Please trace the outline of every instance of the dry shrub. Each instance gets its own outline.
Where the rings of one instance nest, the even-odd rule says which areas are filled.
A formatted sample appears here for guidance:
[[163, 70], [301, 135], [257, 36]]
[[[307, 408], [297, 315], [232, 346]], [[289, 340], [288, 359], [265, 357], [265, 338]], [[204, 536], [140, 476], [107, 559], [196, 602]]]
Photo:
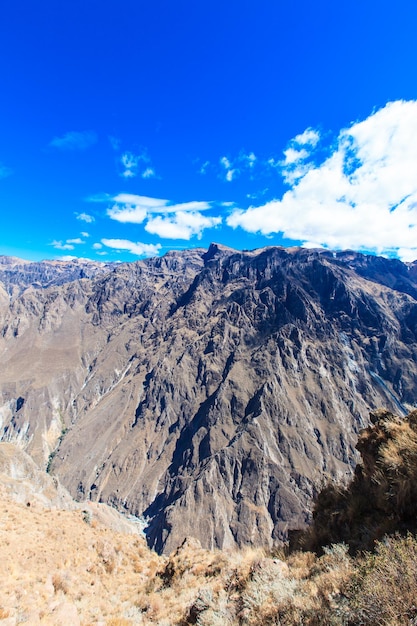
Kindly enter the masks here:
[[362, 455], [362, 464], [357, 465], [353, 479], [347, 488], [327, 485], [317, 497], [313, 514], [313, 525], [303, 533], [297, 533], [291, 543], [293, 549], [306, 549], [322, 554], [322, 546], [345, 541], [349, 545], [352, 554], [373, 548], [375, 541], [381, 540], [385, 535], [401, 531], [417, 531], [417, 410], [404, 418], [400, 418], [386, 410], [380, 409], [370, 413], [372, 425], [361, 431], [356, 448]]
[[299, 552], [294, 552], [288, 557], [287, 562], [289, 568], [291, 572], [291, 576], [297, 580], [304, 579], [308, 578], [313, 567], [317, 560], [317, 555], [312, 552], [305, 552], [297, 551]]
[[215, 595], [210, 587], [205, 587], [200, 590], [196, 598], [189, 609], [184, 624], [198, 624], [198, 626], [233, 626], [236, 624], [233, 605], [229, 601], [227, 593], [223, 590]]
[[159, 569], [158, 574], [163, 581], [165, 585], [173, 586], [177, 583], [183, 584], [184, 577], [190, 578], [207, 577], [215, 577], [221, 574], [223, 570], [228, 564], [229, 561], [225, 553], [203, 549], [197, 540], [187, 539], [169, 557], [166, 563]]
[[417, 614], [417, 539], [409, 534], [406, 538], [394, 537], [387, 538], [378, 544], [375, 553], [366, 554], [360, 562], [346, 592], [351, 610], [351, 624], [395, 626], [408, 625], [415, 622]]
[[132, 567], [135, 574], [136, 573], [142, 573], [144, 570], [145, 565], [143, 557], [137, 556], [139, 555], [134, 554], [131, 558]]
[[285, 614], [293, 613], [294, 601], [297, 591], [298, 583], [294, 579], [284, 578], [278, 575], [273, 566], [266, 566], [266, 563], [263, 567], [253, 574], [252, 578], [246, 587], [242, 596], [242, 608], [240, 616], [244, 624], [248, 624], [248, 626], [259, 626], [266, 624], [282, 623]]
[[117, 563], [117, 554], [114, 546], [109, 541], [99, 540], [96, 546], [97, 553], [105, 570], [107, 574], [112, 574], [115, 570]]
[[66, 595], [69, 591], [69, 582], [67, 576], [64, 575], [58, 572], [52, 575], [52, 583], [55, 593], [57, 593], [61, 590]]
[[310, 553], [294, 553], [288, 559], [287, 564], [271, 559], [264, 559], [253, 572], [250, 581], [241, 595], [241, 609], [239, 615], [239, 623], [251, 626], [261, 626], [269, 624], [279, 624], [283, 626], [298, 624], [305, 626], [341, 626], [346, 623], [345, 619], [346, 613], [345, 599], [342, 592], [352, 573], [352, 560], [348, 553], [348, 547], [343, 544], [327, 547], [324, 555], [319, 558]]

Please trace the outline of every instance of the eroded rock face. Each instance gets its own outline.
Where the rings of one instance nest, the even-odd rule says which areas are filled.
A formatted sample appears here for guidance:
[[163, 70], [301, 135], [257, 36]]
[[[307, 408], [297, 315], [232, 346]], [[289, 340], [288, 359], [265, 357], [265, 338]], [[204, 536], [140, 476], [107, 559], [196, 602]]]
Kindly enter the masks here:
[[84, 278], [92, 278], [98, 275], [106, 273], [111, 269], [112, 264], [95, 262], [85, 259], [75, 259], [68, 261], [63, 261], [57, 260], [38, 262], [30, 262], [15, 257], [5, 256], [0, 256], [0, 283], [12, 299], [22, 293], [26, 288], [30, 286], [36, 289], [59, 285], [76, 280]]
[[417, 398], [417, 284], [413, 266], [350, 252], [332, 253], [299, 249], [268, 248], [244, 253], [214, 245], [209, 249], [170, 253], [162, 258], [117, 266], [94, 278], [77, 280], [39, 290], [29, 286], [4, 309], [0, 323], [0, 425], [5, 439], [22, 439], [33, 457], [53, 471], [74, 496], [107, 502], [148, 519], [148, 542], [159, 550], [169, 552], [189, 536], [197, 538], [206, 547], [272, 543], [285, 537], [288, 529], [301, 526], [309, 519], [312, 494], [325, 477], [348, 479], [355, 465], [357, 432], [368, 423], [368, 411], [382, 405], [404, 415]]

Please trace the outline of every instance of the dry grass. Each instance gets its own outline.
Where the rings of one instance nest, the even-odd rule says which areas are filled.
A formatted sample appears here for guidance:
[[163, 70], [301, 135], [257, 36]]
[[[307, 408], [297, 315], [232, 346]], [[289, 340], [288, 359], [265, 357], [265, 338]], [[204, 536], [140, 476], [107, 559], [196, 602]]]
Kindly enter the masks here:
[[201, 626], [346, 626], [363, 625], [408, 626], [417, 624], [417, 541], [412, 535], [387, 537], [377, 544], [374, 552], [351, 556], [347, 544], [339, 541], [344, 532], [355, 547], [367, 541], [373, 542], [400, 521], [416, 526], [417, 517], [417, 413], [402, 421], [383, 411], [373, 426], [362, 433], [358, 446], [363, 456], [363, 466], [359, 467], [349, 488], [329, 486], [320, 493], [316, 509], [312, 536], [322, 555], [310, 552], [296, 552], [283, 556], [252, 548], [236, 551], [207, 551], [194, 540], [188, 540], [168, 557], [159, 556], [149, 550], [140, 536], [113, 532], [96, 520], [86, 524], [80, 511], [45, 510], [38, 504], [28, 507], [0, 496], [0, 622], [13, 626], [21, 623], [69, 626], [126, 626], [131, 625], [186, 626], [194, 624]]
[[364, 625], [404, 626], [414, 624], [417, 617], [417, 540], [409, 534], [407, 537], [391, 537], [378, 544], [375, 553], [370, 553], [361, 558], [346, 591], [349, 598], [352, 619]]
[[0, 499], [0, 619], [9, 618], [8, 624], [19, 623], [24, 619], [29, 623], [55, 624], [72, 622], [70, 618], [65, 622], [59, 613], [61, 609], [70, 615], [78, 615], [82, 624], [106, 623], [113, 619], [121, 620], [119, 624], [132, 624], [139, 623], [140, 612], [136, 606], [139, 590], [145, 586], [156, 560], [159, 567], [164, 560], [149, 551], [144, 542], [139, 536], [117, 533], [99, 524], [95, 528], [83, 522], [79, 512], [48, 510], [36, 505], [29, 507]]
[[260, 549], [249, 549], [231, 552], [211, 552], [203, 549], [194, 541], [187, 542], [167, 558], [159, 556], [150, 551], [139, 536], [119, 534], [100, 526], [96, 528], [84, 523], [77, 512], [49, 511], [8, 502], [0, 508], [0, 622], [7, 619], [7, 626], [21, 623], [82, 626], [128, 626], [136, 624], [166, 626], [266, 626], [276, 624], [283, 626], [346, 626], [355, 624], [392, 626], [410, 624], [417, 612], [414, 603], [417, 596], [417, 541], [412, 537], [386, 539], [375, 552], [356, 559], [350, 557], [345, 543], [325, 548], [322, 557], [311, 553], [294, 553], [280, 559]]
[[345, 570], [340, 566], [341, 558], [337, 550], [319, 559], [313, 555], [291, 555], [287, 564], [257, 548], [231, 552], [209, 552], [191, 540], [166, 558], [151, 552], [140, 537], [113, 532], [101, 526], [95, 528], [83, 522], [79, 512], [56, 511], [4, 502], [0, 504], [0, 593], [1, 619], [8, 619], [7, 626], [26, 623], [122, 626], [133, 624], [168, 626], [194, 624], [202, 626], [221, 626], [275, 624], [315, 624], [310, 615], [331, 610], [330, 597], [338, 592]]

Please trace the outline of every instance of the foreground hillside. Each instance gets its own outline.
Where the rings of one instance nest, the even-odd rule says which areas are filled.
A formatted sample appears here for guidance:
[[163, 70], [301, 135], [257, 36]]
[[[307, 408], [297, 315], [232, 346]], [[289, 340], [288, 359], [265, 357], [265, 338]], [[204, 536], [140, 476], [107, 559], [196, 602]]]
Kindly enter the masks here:
[[[337, 538], [346, 533], [347, 514], [353, 528], [346, 537], [349, 542], [315, 547], [323, 553], [319, 558], [313, 552], [273, 553], [262, 548], [228, 551], [207, 551], [195, 540], [188, 540], [168, 556], [159, 556], [147, 548], [144, 539], [127, 527], [123, 533], [114, 529], [116, 518], [103, 517], [86, 502], [81, 510], [48, 476], [35, 469], [32, 461], [21, 451], [9, 444], [0, 444], [0, 623], [9, 626], [23, 623], [62, 626], [126, 626], [135, 624], [167, 626], [224, 626], [302, 625], [307, 626], [411, 626], [416, 623], [417, 565], [417, 541], [412, 534], [381, 537], [382, 542], [374, 542], [384, 510], [390, 521], [390, 530], [417, 529], [414, 492], [417, 463], [415, 435], [415, 413], [402, 420], [387, 411], [378, 411], [373, 416], [374, 424], [360, 434], [358, 445], [363, 459], [351, 484], [337, 492], [344, 501], [324, 498], [329, 489], [323, 491], [317, 502], [310, 540], [323, 525], [323, 515], [334, 519], [329, 531]], [[349, 548], [357, 550], [357, 536], [373, 529], [373, 552], [349, 556]], [[361, 488], [367, 493], [366, 513], [361, 519], [357, 504]], [[397, 487], [402, 507], [396, 507], [391, 498]]]
[[0, 294], [0, 435], [4, 441], [20, 441], [38, 463], [58, 477], [75, 499], [105, 502], [147, 519], [147, 543], [167, 555], [189, 537], [197, 538], [205, 548], [233, 548], [246, 545], [273, 546], [286, 539], [288, 531], [305, 525], [310, 519], [312, 496], [325, 477], [347, 481], [359, 459], [355, 447], [358, 430], [368, 424], [368, 411], [382, 405], [403, 416], [417, 398], [417, 286], [415, 265], [348, 252], [334, 253], [315, 250], [270, 248], [243, 253], [213, 244], [210, 249], [168, 253], [165, 257], [110, 267], [82, 265], [35, 267], [36, 283], [31, 283], [31, 270], [13, 260], [2, 264], [4, 288]]

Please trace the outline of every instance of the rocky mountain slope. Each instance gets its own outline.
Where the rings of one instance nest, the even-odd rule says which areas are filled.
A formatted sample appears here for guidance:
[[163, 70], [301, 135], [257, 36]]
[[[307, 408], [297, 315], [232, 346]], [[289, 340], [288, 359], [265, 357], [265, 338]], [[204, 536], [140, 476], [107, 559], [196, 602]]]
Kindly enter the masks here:
[[382, 405], [402, 416], [415, 405], [417, 394], [417, 266], [351, 252], [331, 253], [317, 250], [269, 248], [242, 253], [214, 244], [207, 250], [173, 251], [164, 257], [111, 267], [91, 278], [79, 278], [42, 288], [29, 285], [11, 299], [6, 285], [0, 300], [0, 430], [3, 440], [21, 441], [35, 460], [58, 476], [74, 497], [104, 501], [148, 519], [147, 540], [160, 551], [170, 552], [188, 536], [197, 537], [206, 548], [250, 544], [270, 545], [309, 520], [312, 495], [325, 478], [348, 479], [357, 461], [355, 446], [358, 430], [368, 424], [368, 411]]
[[99, 274], [107, 273], [111, 267], [111, 264], [95, 262], [85, 259], [76, 259], [65, 261], [56, 260], [37, 262], [30, 262], [15, 257], [5, 256], [0, 256], [0, 282], [8, 295], [12, 298], [21, 293], [28, 287], [39, 288], [43, 288], [64, 283], [83, 278], [91, 278]]

